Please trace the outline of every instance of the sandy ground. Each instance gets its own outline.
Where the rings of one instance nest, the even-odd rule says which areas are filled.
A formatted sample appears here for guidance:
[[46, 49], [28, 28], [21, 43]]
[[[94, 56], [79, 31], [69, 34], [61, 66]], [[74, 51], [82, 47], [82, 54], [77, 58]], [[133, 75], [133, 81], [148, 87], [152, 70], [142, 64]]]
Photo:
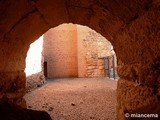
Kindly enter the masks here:
[[51, 116], [53, 120], [115, 120], [116, 118], [116, 93], [117, 81], [113, 80], [109, 80], [106, 78], [67, 78], [63, 79], [53, 79], [47, 80], [47, 83], [43, 86], [31, 92], [26, 94], [24, 98], [25, 98], [29, 109], [40, 110], [44, 110], [48, 112]]

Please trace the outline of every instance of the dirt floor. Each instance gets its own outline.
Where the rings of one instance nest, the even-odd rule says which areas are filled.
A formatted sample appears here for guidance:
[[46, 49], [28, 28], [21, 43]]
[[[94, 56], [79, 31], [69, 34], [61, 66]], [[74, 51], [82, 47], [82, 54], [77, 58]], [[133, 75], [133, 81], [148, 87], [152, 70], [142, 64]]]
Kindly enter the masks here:
[[66, 78], [64, 79], [49, 79], [45, 85], [31, 92], [26, 94], [24, 98], [26, 99], [27, 103], [29, 109], [40, 110], [44, 110], [48, 112], [51, 116], [53, 120], [115, 120], [116, 118], [116, 95], [117, 81], [113, 80], [109, 80], [106, 78]]

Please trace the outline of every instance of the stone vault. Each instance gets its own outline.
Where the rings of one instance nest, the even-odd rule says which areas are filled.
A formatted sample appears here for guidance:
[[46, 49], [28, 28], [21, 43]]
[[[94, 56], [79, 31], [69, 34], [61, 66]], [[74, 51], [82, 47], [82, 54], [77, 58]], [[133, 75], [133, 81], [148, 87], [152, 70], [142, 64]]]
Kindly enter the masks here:
[[117, 108], [117, 116], [119, 120], [125, 119], [124, 114], [126, 112], [131, 112], [146, 109], [152, 103], [159, 104], [160, 96], [160, 45], [160, 10], [159, 12], [160, 4], [159, 0], [92, 0], [28, 0], [21, 0], [17, 1], [11, 0], [1, 0], [0, 3], [0, 99], [24, 106], [25, 102], [23, 99], [25, 92], [25, 83], [26, 77], [24, 72], [25, 66], [25, 60], [29, 45], [41, 35], [49, 29], [57, 26], [63, 23], [74, 23], [88, 26], [104, 36], [111, 42], [116, 52], [118, 63], [118, 73], [121, 79], [118, 81], [117, 98], [118, 103]]

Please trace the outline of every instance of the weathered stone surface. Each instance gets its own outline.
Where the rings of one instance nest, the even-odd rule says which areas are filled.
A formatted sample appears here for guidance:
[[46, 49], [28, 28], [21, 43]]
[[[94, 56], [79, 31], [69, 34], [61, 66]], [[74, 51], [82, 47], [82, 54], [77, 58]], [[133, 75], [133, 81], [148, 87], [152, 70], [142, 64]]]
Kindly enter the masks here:
[[11, 103], [17, 104], [22, 106], [25, 107], [25, 101], [21, 98], [24, 96], [25, 92], [25, 73], [22, 71], [16, 71], [18, 72], [14, 71], [16, 72], [1, 72], [0, 75], [0, 99], [4, 99]]
[[135, 0], [134, 2], [131, 0], [113, 0], [115, 1], [109, 0], [99, 0], [100, 4], [109, 11], [115, 16], [116, 16], [122, 20], [126, 23], [127, 23], [135, 19], [140, 15], [141, 15], [144, 10], [148, 10], [151, 5], [152, 1], [153, 0]]
[[[24, 103], [22, 98], [25, 93], [25, 75], [24, 71], [25, 67], [25, 61], [26, 53], [29, 47], [29, 44], [34, 40], [41, 34], [45, 32], [48, 28], [48, 27], [44, 21], [41, 17], [41, 15], [31, 6], [29, 1], [24, 0], [20, 0], [22, 1], [18, 3], [11, 1], [0, 1], [1, 10], [2, 11], [0, 12], [5, 14], [5, 19], [1, 20], [0, 27], [0, 28], [4, 28], [5, 26], [6, 30], [2, 29], [1, 31], [5, 33], [4, 35], [0, 37], [0, 44], [1, 48], [0, 53], [1, 58], [0, 59], [0, 73], [1, 73], [0, 77], [0, 81], [1, 89], [2, 92], [0, 92], [1, 99], [5, 98], [9, 98], [11, 102], [25, 106], [21, 104]], [[15, 86], [15, 89], [11, 89], [14, 88], [11, 86]], [[36, 30], [39, 29], [39, 31]]]
[[[0, 19], [1, 17], [0, 24], [0, 38], [2, 39], [3, 36], [7, 33], [14, 29], [22, 20], [26, 19], [27, 16], [34, 12], [34, 8], [32, 7], [28, 1], [29, 0], [22, 0], [17, 3], [17, 2], [11, 0], [9, 1], [1, 0], [0, 3]], [[19, 12], [14, 12], [13, 10], [17, 10]], [[8, 23], [10, 24], [5, 24]]]
[[[118, 115], [118, 120], [124, 120], [124, 112], [139, 109], [139, 107], [147, 106], [158, 99], [157, 106], [159, 102], [159, 95], [160, 91], [159, 80], [160, 68], [159, 70], [160, 42], [159, 43], [160, 34], [159, 30], [160, 24], [160, 14], [159, 10], [160, 4], [160, 0], [114, 0], [116, 1], [108, 0], [97, 0], [93, 1], [89, 0], [83, 1], [85, 0], [49, 0], [45, 1], [39, 0], [22, 0], [18, 1], [8, 0], [1, 0], [0, 3], [0, 64], [0, 84], [1, 88], [0, 93], [1, 99], [7, 97], [14, 101], [21, 100], [25, 90], [25, 78], [24, 73], [25, 63], [25, 59], [28, 48], [31, 43], [51, 27], [54, 27], [64, 22], [72, 22], [86, 25], [100, 33], [111, 42], [115, 50], [117, 56], [119, 69], [119, 74], [122, 79], [119, 80], [118, 91], [118, 105], [117, 109]], [[140, 83], [136, 90], [135, 87], [137, 80]], [[13, 86], [13, 81], [16, 81], [17, 88]], [[128, 93], [129, 89], [133, 92], [132, 94]], [[133, 103], [130, 101], [134, 98]], [[21, 92], [14, 92], [23, 90]], [[127, 96], [127, 101], [125, 96]]]
[[[157, 18], [157, 14], [159, 16], [158, 9], [159, 4], [155, 3], [157, 4], [153, 4], [149, 11], [148, 11], [136, 20], [132, 22], [129, 26], [124, 29], [117, 34], [116, 39], [118, 41], [116, 44], [115, 49], [121, 49], [121, 50], [126, 56], [126, 57], [118, 52], [120, 51], [115, 52], [119, 55], [119, 67], [118, 69], [119, 75], [121, 79], [119, 82], [118, 89], [118, 98], [122, 98], [117, 100], [122, 102], [119, 102], [118, 109], [122, 109], [122, 112], [127, 111], [131, 112], [132, 110], [136, 111], [136, 109], [143, 108], [150, 105], [150, 104], [159, 100], [159, 84], [160, 76], [159, 78], [160, 73], [159, 64], [159, 56], [160, 56], [158, 52], [160, 49], [160, 44], [158, 36], [160, 36], [159, 32], [158, 32], [160, 28], [159, 29], [160, 20], [158, 16], [158, 20]], [[132, 95], [128, 96], [128, 98], [124, 93], [130, 89], [134, 89], [136, 90], [133, 90]], [[127, 102], [126, 99], [127, 98], [128, 100], [133, 97], [134, 95], [135, 97], [132, 102]], [[120, 111], [118, 114], [118, 118], [124, 117]], [[133, 83], [131, 87], [127, 87], [129, 83]], [[118, 43], [123, 42], [125, 43], [123, 45]], [[125, 88], [126, 90], [124, 91], [120, 91]], [[123, 83], [124, 87], [122, 85], [122, 81]], [[135, 85], [137, 88], [135, 89]], [[132, 105], [135, 104], [134, 106]], [[123, 107], [126, 106], [128, 107]]]
[[44, 61], [47, 62], [47, 76], [48, 78], [69, 77], [78, 77], [78, 68], [77, 61], [78, 63], [77, 52], [77, 30], [76, 25], [70, 24], [64, 24], [54, 28], [53, 28], [48, 31], [44, 34]]
[[[118, 81], [118, 85], [117, 94], [118, 94], [117, 98], [119, 106], [118, 111], [119, 111], [118, 115], [123, 115], [122, 117], [124, 118], [125, 116], [122, 114], [125, 113], [130, 113], [144, 107], [150, 105], [148, 104], [153, 103], [157, 101], [157, 97], [154, 94], [154, 88], [149, 87], [141, 85], [137, 83], [133, 82], [123, 79], [122, 79]], [[120, 117], [120, 116], [117, 116], [119, 117]]]
[[[33, 5], [36, 9], [41, 15], [41, 16], [50, 27], [54, 27], [66, 22], [70, 22], [67, 20], [69, 19], [68, 16], [67, 9], [65, 5], [65, 1], [63, 0], [59, 0], [55, 2], [54, 0], [39, 0], [34, 2], [34, 0], [31, 1], [33, 1]], [[48, 11], [52, 11], [53, 12], [48, 12]], [[57, 19], [52, 19], [55, 18]]]
[[78, 67], [86, 67], [87, 68], [85, 72], [86, 75], [81, 77], [104, 77], [104, 57], [110, 56], [111, 47], [112, 47], [111, 43], [98, 33], [90, 29], [85, 27], [77, 26], [78, 37], [79, 41], [83, 41], [82, 42], [81, 50], [79, 50], [80, 54], [79, 56], [84, 58], [81, 58], [81, 61], [79, 59], [80, 64], [82, 60], [83, 61], [85, 61], [85, 66], [82, 64], [80, 65], [83, 65]]
[[[46, 63], [47, 61], [47, 76], [48, 78], [67, 77], [103, 77], [104, 75], [104, 62], [103, 58], [109, 56], [110, 56], [112, 46], [110, 42], [108, 41], [98, 33], [97, 33], [93, 30], [87, 27], [73, 24], [63, 24], [59, 26], [53, 29], [53, 28], [48, 31], [44, 34], [44, 58]], [[101, 64], [98, 64], [98, 61], [101, 61]]]
[[27, 76], [26, 81], [26, 91], [29, 92], [37, 88], [38, 87], [42, 86], [45, 82], [46, 83], [45, 79], [44, 74], [43, 72], [38, 72], [40, 73], [36, 73], [29, 76]]
[[[153, 103], [152, 104], [141, 108], [137, 110], [132, 112], [133, 113], [142, 114], [148, 116], [150, 115], [151, 116], [153, 117], [147, 118], [141, 118], [141, 120], [147, 120], [145, 119], [150, 120], [159, 119], [160, 109], [160, 103], [157, 101]], [[133, 118], [130, 117], [130, 118], [126, 120], [135, 120], [135, 118]], [[139, 120], [138, 117], [137, 120]], [[145, 114], [148, 113], [147, 115]]]

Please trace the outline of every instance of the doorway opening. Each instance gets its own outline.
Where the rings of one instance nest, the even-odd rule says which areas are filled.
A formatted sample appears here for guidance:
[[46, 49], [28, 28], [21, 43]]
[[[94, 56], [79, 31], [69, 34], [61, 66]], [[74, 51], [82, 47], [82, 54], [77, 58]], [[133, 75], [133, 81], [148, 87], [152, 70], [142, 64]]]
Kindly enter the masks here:
[[116, 55], [114, 51], [113, 47], [109, 41], [105, 38], [95, 31], [85, 26], [74, 24], [63, 24], [59, 26], [49, 30], [42, 36], [30, 45], [27, 56], [26, 61], [26, 68], [25, 70], [27, 78], [27, 92], [38, 87], [45, 83], [45, 79], [62, 78], [91, 78], [104, 77], [116, 80], [120, 79], [119, 78], [116, 70], [117, 66], [117, 62]]
[[[35, 53], [32, 57], [37, 58], [35, 55], [39, 53], [41, 56], [41, 60], [39, 60], [39, 65], [42, 69], [38, 72], [33, 72], [32, 77], [27, 77], [27, 83], [28, 91], [33, 91], [26, 94], [25, 98], [28, 104], [28, 108], [38, 110], [45, 110], [50, 114], [53, 119], [69, 119], [73, 118], [77, 119], [81, 116], [81, 119], [109, 119], [111, 120], [116, 118], [116, 93], [117, 81], [113, 81], [109, 79], [110, 76], [114, 77], [113, 72], [112, 72], [117, 66], [115, 53], [111, 44], [111, 43], [99, 34], [87, 27], [82, 26], [73, 24], [63, 24], [46, 32], [41, 38], [35, 41], [36, 42], [42, 40], [40, 47], [41, 47], [40, 52], [38, 49], [34, 49]], [[40, 86], [47, 81], [45, 85], [39, 89], [32, 90]], [[36, 65], [32, 64], [25, 64], [32, 67], [36, 67]], [[36, 64], [37, 60], [31, 59], [32, 62]], [[114, 62], [112, 56], [115, 57]], [[31, 73], [33, 69], [29, 69]], [[33, 48], [31, 44], [30, 49]], [[30, 52], [32, 55], [34, 52]], [[107, 70], [104, 68], [107, 66]]]

